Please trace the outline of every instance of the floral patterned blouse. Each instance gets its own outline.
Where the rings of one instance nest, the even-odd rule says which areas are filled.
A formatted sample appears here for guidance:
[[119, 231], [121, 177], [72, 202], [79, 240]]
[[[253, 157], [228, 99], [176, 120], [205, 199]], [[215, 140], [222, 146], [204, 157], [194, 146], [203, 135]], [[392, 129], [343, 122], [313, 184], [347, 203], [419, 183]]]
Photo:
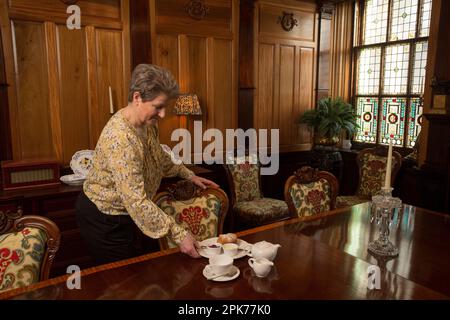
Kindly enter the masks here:
[[141, 135], [136, 129], [123, 115], [123, 109], [113, 115], [104, 128], [98, 141], [93, 159], [93, 163], [83, 187], [85, 194], [97, 207], [103, 214], [116, 215], [130, 215], [133, 220], [143, 233], [152, 238], [159, 238], [169, 235], [177, 244], [181, 242], [188, 232], [176, 224], [173, 218], [169, 216], [151, 201], [159, 187], [162, 177], [170, 177], [177, 176], [188, 179], [195, 174], [182, 164], [178, 166], [172, 162], [169, 154], [164, 151], [159, 143], [157, 126], [150, 125]]

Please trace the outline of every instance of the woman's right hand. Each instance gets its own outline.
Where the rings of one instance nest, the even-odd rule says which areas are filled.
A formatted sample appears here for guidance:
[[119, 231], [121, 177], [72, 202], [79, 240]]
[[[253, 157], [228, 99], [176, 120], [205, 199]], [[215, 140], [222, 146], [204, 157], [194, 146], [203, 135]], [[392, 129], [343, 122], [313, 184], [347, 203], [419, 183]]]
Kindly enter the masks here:
[[197, 241], [194, 238], [189, 232], [186, 237], [182, 240], [179, 246], [181, 252], [186, 254], [193, 258], [199, 258], [200, 256], [196, 248]]

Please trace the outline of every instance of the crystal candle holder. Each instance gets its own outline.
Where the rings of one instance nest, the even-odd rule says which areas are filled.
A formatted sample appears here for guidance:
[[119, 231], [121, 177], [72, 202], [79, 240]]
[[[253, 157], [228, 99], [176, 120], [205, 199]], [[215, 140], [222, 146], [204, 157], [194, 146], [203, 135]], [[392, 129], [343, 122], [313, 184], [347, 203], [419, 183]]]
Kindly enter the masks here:
[[371, 219], [371, 223], [376, 222], [380, 227], [379, 238], [369, 243], [368, 247], [368, 251], [375, 255], [386, 257], [394, 257], [398, 255], [398, 249], [394, 244], [389, 241], [390, 228], [396, 211], [399, 212], [402, 206], [402, 201], [398, 198], [392, 197], [392, 192], [393, 188], [382, 188], [381, 194], [372, 197]]

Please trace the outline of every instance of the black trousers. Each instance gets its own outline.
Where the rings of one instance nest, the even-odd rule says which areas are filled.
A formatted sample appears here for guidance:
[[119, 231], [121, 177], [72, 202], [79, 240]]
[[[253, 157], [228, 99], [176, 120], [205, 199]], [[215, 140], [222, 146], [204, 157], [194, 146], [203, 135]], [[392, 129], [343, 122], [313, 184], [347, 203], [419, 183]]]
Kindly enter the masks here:
[[101, 264], [113, 262], [137, 256], [139, 253], [135, 245], [135, 225], [131, 217], [127, 215], [123, 215], [115, 216], [102, 213], [92, 201], [82, 191], [79, 196], [76, 203], [76, 210], [77, 222], [82, 236], [87, 246], [91, 256], [97, 264]]

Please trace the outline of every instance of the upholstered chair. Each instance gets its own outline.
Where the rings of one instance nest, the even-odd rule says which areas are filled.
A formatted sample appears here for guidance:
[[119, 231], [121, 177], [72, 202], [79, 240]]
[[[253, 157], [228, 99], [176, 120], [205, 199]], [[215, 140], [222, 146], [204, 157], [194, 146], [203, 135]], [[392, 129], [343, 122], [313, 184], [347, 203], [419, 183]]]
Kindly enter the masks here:
[[330, 173], [325, 171], [319, 171], [308, 166], [306, 166], [297, 170], [293, 175], [289, 177], [285, 184], [284, 193], [286, 203], [287, 202], [290, 212], [293, 217], [298, 217], [309, 216], [332, 210], [335, 208], [336, 199], [339, 187], [336, 177]]
[[275, 199], [264, 197], [261, 190], [260, 165], [255, 155], [251, 155], [239, 160], [236, 156], [233, 159], [234, 164], [228, 164], [224, 165], [228, 181], [231, 191], [231, 202], [233, 214], [233, 229], [242, 229], [254, 227], [289, 218], [289, 211], [286, 203], [282, 200]]
[[[377, 194], [384, 185], [387, 161], [388, 148], [384, 146], [376, 146], [378, 147], [364, 149], [357, 154], [357, 163], [359, 170], [359, 179], [358, 188], [356, 194], [351, 196], [337, 196], [337, 207], [346, 207], [370, 201], [372, 196]], [[396, 151], [392, 151], [392, 158], [391, 183], [393, 185], [398, 172], [402, 163], [402, 156]]]
[[51, 266], [53, 262], [60, 243], [60, 232], [57, 226], [50, 220], [44, 217], [31, 215], [22, 216], [23, 211], [19, 208], [18, 212], [0, 212], [0, 294], [8, 290], [26, 286], [48, 279]]
[[[217, 236], [223, 232], [223, 226], [228, 209], [228, 198], [224, 190], [211, 188], [201, 189], [196, 186], [190, 181], [183, 180], [168, 187], [163, 191], [155, 195], [153, 202], [161, 208], [164, 212], [173, 217], [176, 222], [192, 233], [196, 240], [200, 241]], [[159, 242], [161, 250], [176, 247], [176, 245], [169, 237], [163, 237]]]

